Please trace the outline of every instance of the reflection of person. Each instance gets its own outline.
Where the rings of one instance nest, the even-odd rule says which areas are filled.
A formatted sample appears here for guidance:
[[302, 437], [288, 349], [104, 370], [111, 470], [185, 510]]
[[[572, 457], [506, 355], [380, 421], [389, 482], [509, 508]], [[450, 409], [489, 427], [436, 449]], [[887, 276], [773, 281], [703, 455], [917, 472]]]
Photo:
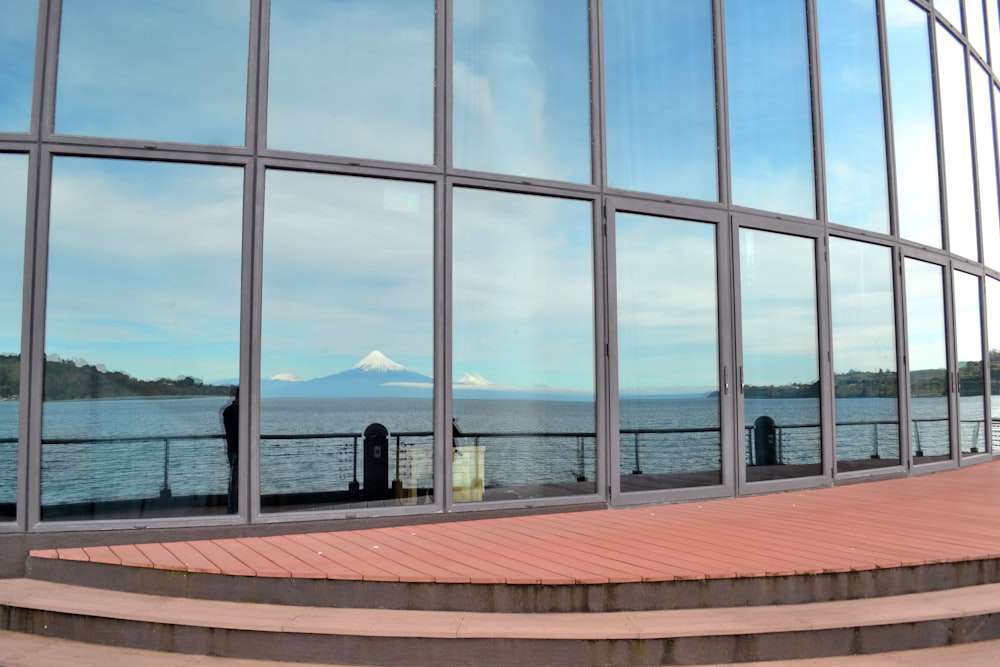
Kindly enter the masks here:
[[222, 411], [222, 419], [227, 447], [227, 455], [230, 467], [230, 479], [227, 498], [227, 512], [231, 514], [237, 512], [238, 491], [239, 417], [239, 387], [233, 389], [233, 400]]
[[458, 438], [464, 435], [458, 426], [457, 422], [457, 418], [453, 418], [452, 427], [453, 425], [452, 440], [453, 452], [459, 456], [463, 456], [462, 452], [458, 450]]

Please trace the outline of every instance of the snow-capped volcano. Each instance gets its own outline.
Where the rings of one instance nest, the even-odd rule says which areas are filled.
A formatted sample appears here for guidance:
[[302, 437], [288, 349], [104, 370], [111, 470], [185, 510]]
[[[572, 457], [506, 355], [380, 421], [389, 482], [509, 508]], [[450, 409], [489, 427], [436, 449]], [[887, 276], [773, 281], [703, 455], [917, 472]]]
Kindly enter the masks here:
[[305, 398], [338, 397], [430, 397], [433, 387], [433, 378], [411, 371], [377, 350], [371, 352], [350, 369], [315, 379], [295, 382], [278, 377], [261, 381], [261, 392], [263, 397]]
[[360, 361], [352, 367], [352, 370], [360, 370], [366, 372], [390, 372], [409, 371], [406, 367], [390, 359], [376, 349], [370, 353]]

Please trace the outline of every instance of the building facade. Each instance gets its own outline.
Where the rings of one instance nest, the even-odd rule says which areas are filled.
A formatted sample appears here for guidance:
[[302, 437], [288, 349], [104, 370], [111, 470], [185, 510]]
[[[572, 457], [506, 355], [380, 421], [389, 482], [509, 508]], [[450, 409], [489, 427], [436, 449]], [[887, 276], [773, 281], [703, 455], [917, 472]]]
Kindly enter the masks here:
[[614, 506], [733, 496], [926, 473], [991, 461], [1000, 447], [992, 436], [1000, 389], [1000, 199], [998, 181], [1000, 3], [990, 0], [1, 0], [0, 31], [0, 533], [247, 524], [592, 504]]

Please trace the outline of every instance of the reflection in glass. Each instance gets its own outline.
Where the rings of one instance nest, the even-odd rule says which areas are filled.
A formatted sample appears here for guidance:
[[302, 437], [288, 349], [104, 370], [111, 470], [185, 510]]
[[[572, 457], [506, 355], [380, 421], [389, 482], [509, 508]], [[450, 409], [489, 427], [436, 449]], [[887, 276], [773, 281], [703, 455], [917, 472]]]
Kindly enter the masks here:
[[831, 284], [832, 329], [838, 472], [844, 472], [900, 464], [901, 460], [891, 252], [889, 248], [831, 237], [829, 255]]
[[269, 170], [266, 175], [262, 311], [260, 490], [262, 511], [410, 504], [433, 502], [433, 188], [421, 183]]
[[889, 53], [899, 235], [904, 238], [929, 246], [939, 248], [943, 246], [939, 189], [937, 140], [927, 12], [908, 0], [885, 0]]
[[990, 47], [990, 62], [993, 67], [996, 67], [1000, 61], [1000, 9], [996, 0], [987, 0], [985, 7], [986, 13], [986, 23], [989, 37]]
[[714, 52], [712, 3], [708, 0], [670, 0], [666, 2], [643, 0], [639, 2], [605, 3], [604, 8], [605, 70], [608, 135], [608, 181], [614, 187], [714, 201], [718, 200], [718, 180]]
[[456, 168], [577, 182], [591, 182], [590, 97], [588, 3], [584, 0], [480, 0], [454, 3], [453, 84], [453, 161]]
[[235, 168], [181, 164], [56, 157], [53, 165], [45, 345], [44, 400], [41, 464], [42, 519], [83, 519], [194, 515], [225, 512], [229, 470], [220, 412], [238, 378], [243, 171]]
[[960, 442], [963, 455], [986, 452], [984, 379], [979, 278], [959, 271], [953, 272], [956, 331], [956, 345], [958, 368]]
[[823, 122], [829, 221], [883, 233], [889, 233], [889, 208], [881, 74], [875, 0], [859, 3], [840, 0], [820, 0], [817, 6], [819, 11], [820, 57], [823, 88]]
[[974, 188], [973, 181], [972, 142], [966, 82], [966, 61], [964, 48], [958, 40], [939, 23], [937, 32], [938, 58], [941, 87], [941, 110], [946, 182], [949, 241], [951, 251], [972, 259], [978, 259], [978, 246]]
[[942, 267], [906, 257], [905, 264], [906, 298], [911, 427], [911, 448], [914, 464], [946, 460], [950, 457], [948, 387], [944, 308], [943, 274]]
[[965, 0], [967, 32], [972, 47], [985, 59], [987, 55], [986, 32], [984, 17], [983, 3], [982, 0]]
[[747, 482], [820, 475], [822, 461], [815, 253], [815, 242], [811, 239], [741, 228], [739, 238], [742, 327], [744, 424], [746, 449], [746, 478]]
[[937, 11], [954, 26], [961, 32], [962, 26], [961, 0], [934, 0], [934, 6]]
[[620, 471], [622, 492], [721, 484], [721, 454], [715, 227], [709, 224], [618, 213], [615, 220], [619, 349]]
[[21, 322], [25, 221], [25, 208], [27, 200], [28, 160], [26, 155], [0, 154], [0, 521], [16, 519], [20, 378]]
[[327, 0], [271, 0], [267, 138], [269, 148], [429, 164], [434, 160], [434, 0], [351, 0], [331, 3]]
[[1000, 447], [996, 436], [992, 435], [1000, 419], [1000, 281], [988, 276], [986, 282], [987, 316], [989, 364], [990, 405], [991, 425], [987, 432], [990, 434], [991, 444], [991, 451], [995, 453]]
[[58, 133], [243, 146], [245, 142], [249, 16], [249, 0], [147, 0], [141, 3], [130, 0], [63, 0], [60, 38], [55, 128]]
[[0, 98], [0, 132], [26, 132], [30, 130], [30, 118], [32, 102], [36, 32], [38, 20], [38, 0], [4, 0], [0, 5], [0, 91], [4, 91]]
[[776, 0], [763, 4], [758, 0], [728, 0], [725, 9], [733, 204], [812, 218], [816, 216], [814, 176], [811, 97], [804, 0]]
[[1000, 200], [998, 200], [996, 154], [994, 148], [993, 116], [991, 100], [992, 82], [989, 73], [976, 62], [972, 68], [972, 81], [975, 128], [975, 138], [980, 205], [980, 214], [984, 264], [1000, 268]]
[[595, 388], [592, 232], [592, 208], [589, 202], [463, 189], [454, 190], [453, 241], [453, 308], [452, 391], [456, 424], [452, 462], [454, 501], [505, 500], [595, 493]]

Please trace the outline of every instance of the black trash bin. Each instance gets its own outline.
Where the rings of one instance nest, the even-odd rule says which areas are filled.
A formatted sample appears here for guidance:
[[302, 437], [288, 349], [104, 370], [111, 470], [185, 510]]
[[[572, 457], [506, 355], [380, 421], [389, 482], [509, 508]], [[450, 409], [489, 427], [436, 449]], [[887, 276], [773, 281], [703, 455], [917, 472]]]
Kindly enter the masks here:
[[754, 465], [778, 465], [776, 434], [776, 426], [773, 418], [764, 415], [757, 418], [754, 423]]
[[363, 487], [363, 496], [366, 501], [383, 500], [390, 497], [389, 480], [389, 430], [380, 423], [372, 423], [365, 429], [363, 447], [364, 454]]

